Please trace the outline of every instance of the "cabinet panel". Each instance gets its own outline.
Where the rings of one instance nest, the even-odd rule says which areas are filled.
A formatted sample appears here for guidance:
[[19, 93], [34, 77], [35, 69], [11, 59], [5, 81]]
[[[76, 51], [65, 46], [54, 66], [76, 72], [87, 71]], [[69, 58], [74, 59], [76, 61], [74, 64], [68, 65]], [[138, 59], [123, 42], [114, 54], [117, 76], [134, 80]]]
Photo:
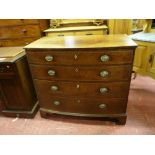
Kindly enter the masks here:
[[9, 79], [1, 80], [1, 84], [3, 89], [4, 95], [5, 93], [5, 98], [7, 98], [7, 101], [3, 103], [5, 103], [5, 108], [9, 110], [30, 110], [31, 106], [26, 103], [28, 102], [24, 100], [25, 97], [22, 91], [20, 90], [22, 90], [20, 85], [16, 78], [12, 78], [14, 79]]
[[155, 79], [155, 44], [150, 42], [148, 42], [136, 41], [136, 42], [138, 45], [137, 50], [136, 48], [134, 60], [133, 70], [138, 73], [145, 76], [149, 76]]
[[111, 34], [131, 34], [132, 28], [132, 19], [112, 19], [108, 20], [108, 25], [110, 33]]
[[134, 61], [134, 67], [137, 69], [142, 68], [144, 66], [145, 58], [145, 50], [148, 48], [144, 46], [138, 46], [135, 52]]
[[155, 47], [150, 47], [149, 52], [150, 50], [148, 63], [147, 67], [147, 71], [151, 73], [155, 74]]

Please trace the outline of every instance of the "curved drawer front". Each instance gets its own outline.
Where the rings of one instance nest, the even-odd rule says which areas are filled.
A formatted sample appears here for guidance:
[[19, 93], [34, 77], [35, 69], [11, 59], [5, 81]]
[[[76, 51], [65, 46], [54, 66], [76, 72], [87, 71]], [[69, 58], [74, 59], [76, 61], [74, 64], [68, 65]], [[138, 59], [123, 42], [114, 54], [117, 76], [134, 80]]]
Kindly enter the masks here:
[[[104, 97], [126, 97], [128, 96], [129, 84], [128, 82], [115, 82], [105, 83], [97, 82], [99, 83], [90, 82], [92, 83], [84, 82], [60, 82], [62, 81], [57, 82], [44, 80], [34, 80], [37, 91], [38, 94], [44, 96], [44, 98], [48, 98], [48, 96], [71, 96], [90, 97], [99, 97], [97, 98]], [[45, 92], [47, 93], [44, 93]]]
[[[131, 50], [115, 50], [111, 51], [101, 50], [95, 50], [95, 52], [92, 51], [94, 50], [88, 51], [82, 50], [78, 51], [78, 50], [58, 51], [50, 51], [45, 50], [45, 51], [38, 52], [40, 51], [31, 51], [27, 52], [28, 59], [29, 63], [35, 64], [54, 65], [95, 65], [114, 64], [130, 64], [132, 63], [133, 55], [133, 51]], [[51, 57], [54, 59], [47, 59]]]
[[131, 65], [114, 66], [110, 66], [86, 67], [75, 67], [65, 66], [67, 67], [61, 66], [50, 66], [34, 65], [30, 65], [31, 72], [34, 79], [38, 79], [57, 80], [76, 81], [126, 81], [130, 80], [131, 72]]
[[59, 112], [73, 113], [84, 114], [114, 114], [125, 113], [126, 111], [126, 99], [117, 99], [113, 98], [109, 99], [96, 99], [88, 98], [90, 99], [76, 98], [69, 98], [51, 97], [45, 98], [39, 95], [40, 107], [43, 108]]

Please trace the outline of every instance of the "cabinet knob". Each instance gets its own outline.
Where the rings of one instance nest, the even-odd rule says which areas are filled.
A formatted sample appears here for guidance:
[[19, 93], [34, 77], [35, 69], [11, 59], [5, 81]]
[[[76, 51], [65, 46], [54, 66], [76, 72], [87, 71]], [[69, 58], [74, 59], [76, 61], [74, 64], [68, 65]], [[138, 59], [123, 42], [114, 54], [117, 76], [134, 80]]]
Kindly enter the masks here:
[[104, 87], [102, 88], [100, 88], [100, 93], [107, 93], [108, 92], [108, 88]]
[[53, 104], [56, 105], [60, 105], [60, 101], [54, 101]]
[[51, 86], [51, 90], [53, 91], [57, 91], [58, 90], [58, 86]]
[[22, 32], [25, 33], [28, 31], [26, 29], [22, 29]]
[[49, 62], [52, 61], [53, 61], [53, 56], [49, 55], [47, 55], [46, 57], [45, 55], [45, 60]]
[[104, 62], [109, 61], [110, 57], [107, 55], [102, 55], [100, 58], [102, 62]]
[[55, 71], [53, 70], [49, 70], [48, 73], [48, 75], [53, 76], [55, 75]]
[[99, 107], [101, 109], [105, 109], [106, 108], [106, 104], [100, 104]]
[[101, 71], [100, 74], [101, 77], [107, 77], [109, 74], [109, 72], [107, 71]]

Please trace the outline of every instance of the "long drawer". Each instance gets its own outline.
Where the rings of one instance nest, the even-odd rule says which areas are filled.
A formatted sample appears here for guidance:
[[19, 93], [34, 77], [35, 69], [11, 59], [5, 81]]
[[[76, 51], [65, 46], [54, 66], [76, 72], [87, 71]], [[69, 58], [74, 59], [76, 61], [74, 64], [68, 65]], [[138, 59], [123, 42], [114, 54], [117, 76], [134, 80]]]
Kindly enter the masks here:
[[44, 96], [45, 92], [44, 94], [39, 96], [39, 101], [41, 109], [42, 108], [48, 109], [59, 112], [75, 113], [82, 114], [116, 114], [125, 113], [126, 111], [126, 105], [127, 101], [126, 99], [114, 98], [109, 98], [105, 99], [105, 98], [100, 99], [88, 98], [90, 99], [78, 98], [69, 98], [51, 97], [46, 97]]
[[32, 75], [34, 79], [38, 79], [57, 80], [76, 81], [129, 81], [130, 79], [131, 74], [131, 70], [132, 66], [130, 65], [111, 66], [88, 66], [73, 66], [75, 67], [69, 66], [50, 66], [36, 65], [32, 65], [31, 63], [30, 67]]
[[[73, 96], [88, 97], [89, 99], [90, 95], [92, 97], [114, 97], [123, 98], [128, 96], [129, 84], [129, 82], [112, 82], [108, 83], [98, 82], [97, 83], [93, 82], [90, 83], [86, 82], [64, 82], [58, 81], [60, 82], [55, 81], [39, 80], [34, 80], [35, 85], [38, 95], [40, 95], [44, 94], [44, 98], [48, 98], [48, 96], [69, 96], [67, 97]], [[45, 92], [47, 93], [44, 93]]]
[[0, 19], [0, 27], [5, 26], [13, 26], [17, 25], [32, 24], [38, 24], [38, 20], [36, 19]]
[[71, 31], [57, 32], [46, 32], [46, 36], [52, 37], [51, 36], [53, 37], [60, 36], [66, 36], [81, 35], [102, 35], [107, 34], [107, 30], [84, 30], [82, 31]]
[[78, 64], [85, 65], [93, 65], [112, 64], [128, 64], [132, 63], [133, 57], [133, 51], [131, 50], [125, 50], [121, 49], [123, 50], [95, 50], [93, 53], [93, 50], [88, 51], [80, 50], [81, 51], [75, 50], [61, 51], [57, 50], [53, 51], [49, 50], [39, 51], [31, 51], [27, 52], [28, 59], [29, 63], [37, 64], [52, 65], [80, 65]]
[[41, 36], [40, 33], [40, 29], [38, 25], [26, 25], [22, 26], [8, 27], [4, 27], [0, 28], [0, 39], [11, 38], [26, 37], [32, 37]]

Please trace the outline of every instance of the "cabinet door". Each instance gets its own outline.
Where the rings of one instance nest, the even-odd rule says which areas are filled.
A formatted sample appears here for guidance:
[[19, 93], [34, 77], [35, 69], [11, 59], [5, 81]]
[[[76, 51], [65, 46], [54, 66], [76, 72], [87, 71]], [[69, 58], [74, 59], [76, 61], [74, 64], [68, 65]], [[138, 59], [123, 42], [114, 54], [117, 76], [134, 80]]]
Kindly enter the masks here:
[[13, 78], [9, 79], [1, 79], [0, 83], [1, 85], [1, 93], [3, 93], [3, 99], [1, 96], [1, 101], [3, 106], [4, 106], [6, 110], [28, 110], [30, 109], [29, 105], [28, 107], [26, 101], [25, 97], [26, 98], [23, 92], [22, 88], [20, 84], [19, 79]]
[[146, 59], [145, 61], [146, 57], [146, 53], [147, 47], [143, 46], [138, 46], [135, 52], [134, 58], [134, 62], [133, 69], [134, 71], [138, 71], [140, 69], [144, 69], [145, 67]]
[[3, 107], [5, 103], [6, 100], [4, 95], [3, 92], [1, 85], [0, 83], [0, 115], [2, 113]]
[[147, 67], [147, 71], [151, 73], [152, 75], [153, 73], [155, 78], [155, 47], [151, 46], [153, 47], [148, 47], [150, 48], [149, 51], [150, 51], [148, 63]]

